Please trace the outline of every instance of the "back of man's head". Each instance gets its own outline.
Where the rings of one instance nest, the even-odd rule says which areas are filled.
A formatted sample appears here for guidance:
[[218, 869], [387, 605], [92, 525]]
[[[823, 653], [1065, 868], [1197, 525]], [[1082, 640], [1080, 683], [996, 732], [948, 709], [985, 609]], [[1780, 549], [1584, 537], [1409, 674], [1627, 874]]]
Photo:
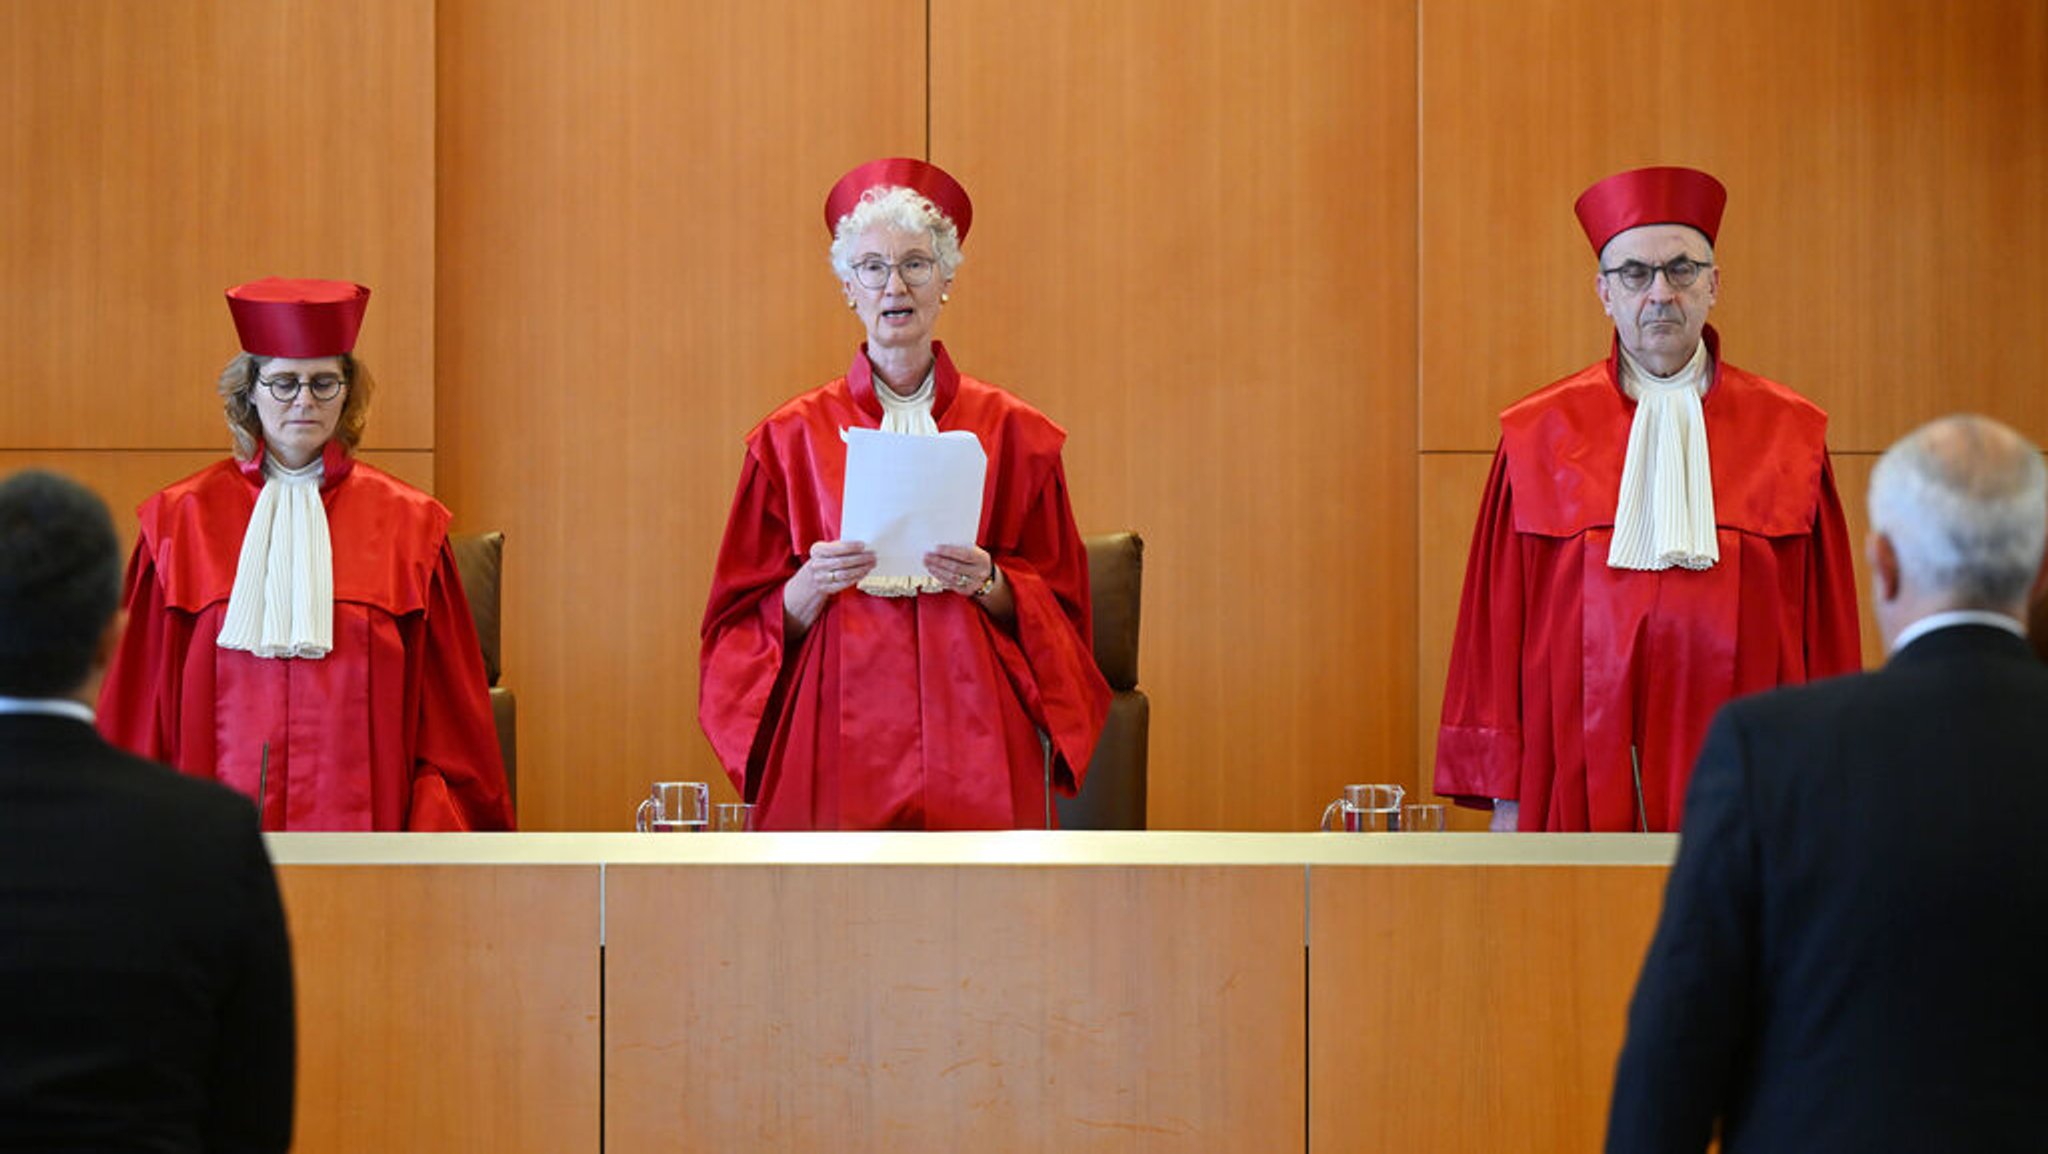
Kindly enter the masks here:
[[1914, 430], [1887, 450], [1872, 472], [1869, 495], [1871, 530], [1890, 539], [1903, 581], [1923, 596], [1938, 595], [1954, 606], [2008, 611], [2024, 605], [2043, 562], [2044, 539], [2048, 539], [2048, 471], [2037, 448], [2014, 430], [1990, 418], [1967, 414], [1943, 417]]
[[91, 677], [100, 639], [119, 604], [122, 567], [118, 540], [106, 505], [88, 489], [53, 472], [23, 471], [0, 481], [0, 696], [49, 698], [71, 695]]

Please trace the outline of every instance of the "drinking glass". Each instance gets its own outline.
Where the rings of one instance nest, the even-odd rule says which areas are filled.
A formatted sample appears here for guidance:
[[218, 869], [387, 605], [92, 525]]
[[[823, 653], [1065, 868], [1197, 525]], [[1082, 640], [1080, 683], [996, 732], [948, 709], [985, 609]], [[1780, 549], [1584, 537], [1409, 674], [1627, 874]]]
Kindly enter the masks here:
[[1403, 787], [1391, 784], [1354, 784], [1343, 787], [1342, 795], [1326, 807], [1319, 827], [1325, 831], [1364, 832], [1393, 831], [1401, 829]]
[[1400, 826], [1401, 832], [1442, 832], [1445, 828], [1446, 807], [1441, 803], [1419, 803], [1404, 806]]
[[653, 783], [650, 796], [639, 803], [635, 818], [635, 831], [662, 833], [703, 831], [709, 820], [709, 786], [702, 782], [674, 781]]

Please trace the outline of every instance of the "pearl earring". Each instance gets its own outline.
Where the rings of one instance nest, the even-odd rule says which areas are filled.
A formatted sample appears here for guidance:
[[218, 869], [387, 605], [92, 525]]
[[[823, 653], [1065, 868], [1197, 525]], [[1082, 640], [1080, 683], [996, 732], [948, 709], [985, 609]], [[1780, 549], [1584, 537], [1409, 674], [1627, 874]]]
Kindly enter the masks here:
[[950, 299], [950, 295], [942, 290], [940, 298], [942, 304], [949, 303]]
[[846, 307], [850, 310], [856, 309], [858, 304], [852, 299], [850, 298], [846, 300]]

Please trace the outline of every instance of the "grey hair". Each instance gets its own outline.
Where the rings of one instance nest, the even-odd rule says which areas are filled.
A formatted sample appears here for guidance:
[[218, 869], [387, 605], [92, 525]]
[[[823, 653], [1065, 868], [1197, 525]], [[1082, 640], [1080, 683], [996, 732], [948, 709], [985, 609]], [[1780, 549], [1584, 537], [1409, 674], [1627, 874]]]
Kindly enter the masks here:
[[1872, 472], [1869, 489], [1870, 528], [1890, 538], [1906, 581], [1923, 590], [1944, 593], [1966, 607], [2002, 608], [2025, 603], [2043, 560], [2044, 542], [2048, 542], [2048, 470], [2038, 449], [2013, 429], [1987, 417], [1962, 413], [1938, 419], [1909, 433], [1884, 453]]
[[911, 189], [898, 186], [878, 186], [864, 191], [852, 210], [837, 222], [829, 256], [833, 269], [843, 281], [853, 279], [854, 245], [862, 234], [874, 227], [891, 227], [907, 232], [929, 232], [941, 279], [951, 279], [964, 260], [956, 225], [932, 201]]
[[[1596, 255], [1596, 268], [1606, 267], [1607, 262], [1607, 252], [1616, 239], [1635, 228], [1654, 227], [1654, 225], [1639, 225], [1615, 234], [1604, 244]], [[1710, 263], [1716, 262], [1714, 242], [1698, 229], [1688, 225], [1682, 225], [1695, 233], [1706, 246], [1705, 260]]]

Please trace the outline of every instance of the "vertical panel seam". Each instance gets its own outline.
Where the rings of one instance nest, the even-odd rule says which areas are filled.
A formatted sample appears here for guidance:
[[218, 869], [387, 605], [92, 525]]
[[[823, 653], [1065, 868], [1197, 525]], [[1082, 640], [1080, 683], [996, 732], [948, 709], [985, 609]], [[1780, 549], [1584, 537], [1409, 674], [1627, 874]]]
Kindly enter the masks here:
[[1311, 1039], [1313, 1028], [1313, 1011], [1311, 985], [1313, 969], [1309, 942], [1313, 911], [1312, 869], [1305, 862], [1302, 867], [1303, 877], [1302, 911], [1303, 915], [1303, 998], [1302, 1011], [1303, 1033], [1303, 1124], [1302, 1141], [1304, 1154], [1308, 1154], [1312, 1144], [1312, 1084], [1313, 1068]]
[[924, 155], [927, 163], [935, 163], [932, 140], [932, 103], [933, 77], [932, 73], [933, 15], [931, 0], [925, 0], [925, 11], [924, 30], [925, 35], [923, 88], [924, 108]]
[[[1414, 509], [1411, 604], [1419, 609], [1425, 578], [1425, 499], [1421, 463], [1428, 447], [1425, 435], [1425, 287], [1424, 234], [1421, 226], [1424, 209], [1424, 141], [1425, 60], [1423, 48], [1424, 0], [1411, 0], [1411, 17], [1414, 26], [1413, 65], [1414, 118], [1413, 133], [1414, 194], [1411, 224], [1412, 228], [1413, 342], [1414, 358], [1412, 436], [1416, 452], [1413, 459]], [[1412, 767], [1420, 794], [1425, 783], [1433, 793], [1434, 766], [1421, 764], [1428, 718], [1423, 718], [1425, 629], [1418, 625], [1412, 639], [1408, 685], [1414, 710], [1410, 736], [1415, 742]]]

